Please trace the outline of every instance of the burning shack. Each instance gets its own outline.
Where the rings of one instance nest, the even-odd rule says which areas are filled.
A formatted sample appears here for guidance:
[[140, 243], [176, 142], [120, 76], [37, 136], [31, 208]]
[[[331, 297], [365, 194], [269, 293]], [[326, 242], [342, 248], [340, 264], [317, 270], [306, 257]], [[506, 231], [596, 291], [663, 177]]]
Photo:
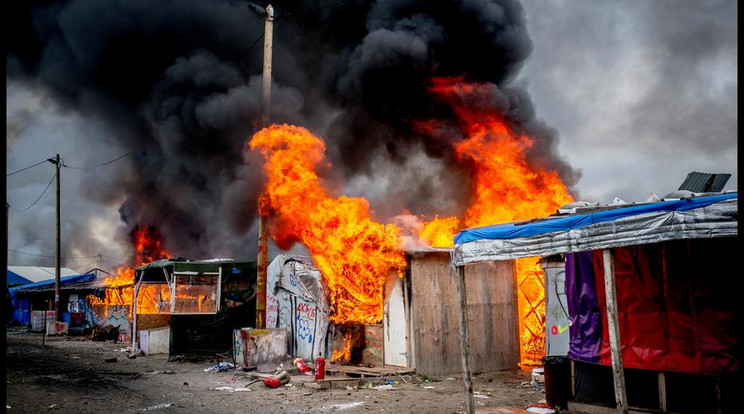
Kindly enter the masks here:
[[[337, 324], [329, 322], [329, 309], [326, 289], [319, 271], [309, 257], [282, 255], [277, 256], [268, 267], [267, 328], [285, 328], [288, 333], [288, 353], [310, 360], [319, 355], [331, 356], [336, 364], [361, 365], [368, 367], [405, 367], [429, 375], [439, 375], [459, 372], [461, 368], [457, 330], [456, 288], [450, 267], [450, 249], [430, 249], [408, 253], [406, 270], [400, 278], [397, 273], [390, 273], [384, 288], [381, 323], [349, 323]], [[471, 316], [470, 331], [483, 333], [470, 342], [472, 363], [477, 373], [516, 368], [519, 361], [516, 280], [513, 262], [481, 264], [468, 269], [469, 276], [479, 287], [469, 292], [468, 305]]]
[[629, 406], [666, 412], [734, 412], [737, 391], [742, 388], [740, 365], [741, 316], [730, 259], [736, 257], [738, 229], [738, 192], [697, 194], [689, 193], [682, 198], [670, 197], [657, 202], [599, 207], [591, 206], [537, 220], [470, 229], [460, 232], [456, 237], [452, 264], [458, 270], [458, 282], [474, 290], [466, 270], [475, 263], [497, 263], [523, 257], [552, 256], [545, 266], [556, 270], [549, 270], [549, 284], [555, 283], [555, 300], [563, 293], [568, 320], [562, 324], [556, 319], [555, 332], [568, 328], [568, 343], [553, 342], [550, 352], [553, 356], [565, 356], [567, 363], [546, 360], [546, 398], [549, 403], [580, 411], [591, 408], [581, 404], [615, 404], [619, 410], [627, 410]]
[[245, 325], [247, 321], [255, 320], [256, 262], [227, 259], [193, 260], [177, 259], [163, 259], [135, 268], [133, 298], [137, 305], [132, 314], [133, 333], [132, 338], [132, 349], [147, 353], [153, 345], [153, 335], [168, 325], [168, 336], [159, 335], [159, 341], [167, 340], [169, 357], [212, 356], [219, 353], [228, 354], [232, 347], [232, 331]]

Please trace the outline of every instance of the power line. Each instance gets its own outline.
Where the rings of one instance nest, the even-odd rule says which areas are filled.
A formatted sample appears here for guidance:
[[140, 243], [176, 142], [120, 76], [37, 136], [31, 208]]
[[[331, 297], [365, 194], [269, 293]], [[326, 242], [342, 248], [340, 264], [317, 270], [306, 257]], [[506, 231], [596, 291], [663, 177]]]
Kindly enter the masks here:
[[55, 173], [52, 178], [49, 182], [47, 186], [44, 190], [34, 202], [29, 206], [23, 209], [16, 209], [11, 207], [11, 209], [17, 212], [20, 212], [25, 211], [29, 209], [35, 205], [43, 196], [49, 188], [54, 180], [57, 174]]
[[265, 33], [266, 32], [262, 32], [252, 43], [249, 47], [242, 55], [239, 60], [242, 60], [252, 49], [258, 42], [260, 40], [264, 37]]
[[[46, 255], [42, 255], [25, 252], [13, 249], [8, 248], [7, 250], [11, 252], [32, 256], [39, 257], [50, 258], [54, 258], [55, 256]], [[97, 258], [100, 256], [96, 255], [94, 256], [70, 257], [61, 257], [61, 259], [70, 260], [88, 259]]]
[[127, 152], [127, 153], [109, 161], [96, 165], [83, 167], [79, 167], [69, 166], [65, 164], [63, 159], [62, 166], [64, 167], [74, 169], [90, 169], [99, 167], [107, 165], [117, 161], [131, 154], [131, 152]]
[[49, 160], [43, 160], [43, 161], [21, 169], [7, 174], [7, 176], [10, 176], [15, 174], [29, 169], [42, 164], [48, 161]]

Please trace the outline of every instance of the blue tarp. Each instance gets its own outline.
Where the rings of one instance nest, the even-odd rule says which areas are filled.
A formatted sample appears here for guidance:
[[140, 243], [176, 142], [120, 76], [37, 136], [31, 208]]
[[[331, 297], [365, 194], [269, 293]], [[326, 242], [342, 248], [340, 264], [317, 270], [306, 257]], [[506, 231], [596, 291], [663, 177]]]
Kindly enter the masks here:
[[10, 270], [7, 270], [7, 279], [6, 286], [11, 287], [28, 284], [32, 281]]
[[[23, 291], [27, 291], [54, 287], [55, 283], [54, 279], [50, 280], [27, 284], [9, 289], [9, 294], [14, 310], [11, 321], [26, 325], [30, 323], [30, 304], [28, 298], [18, 298], [16, 293]], [[60, 286], [62, 286], [92, 281], [96, 279], [96, 274], [81, 274], [66, 276], [60, 278]], [[9, 275], [12, 272], [8, 271]]]
[[526, 222], [509, 223], [497, 225], [463, 230], [455, 236], [454, 241], [455, 245], [485, 239], [512, 239], [556, 232], [564, 232], [598, 223], [612, 221], [627, 217], [649, 213], [660, 212], [686, 211], [709, 206], [718, 202], [737, 198], [739, 193], [728, 193], [719, 195], [676, 200], [649, 204], [635, 205], [614, 209], [582, 214], [576, 214], [563, 217], [549, 218], [533, 222]]
[[[9, 289], [11, 295], [17, 292], [21, 291], [34, 290], [52, 287], [55, 287], [55, 280], [53, 279], [24, 285]], [[81, 274], [79, 275], [73, 275], [62, 277], [60, 279], [60, 286], [65, 286], [65, 285], [81, 283], [92, 281], [96, 279], [96, 274]]]

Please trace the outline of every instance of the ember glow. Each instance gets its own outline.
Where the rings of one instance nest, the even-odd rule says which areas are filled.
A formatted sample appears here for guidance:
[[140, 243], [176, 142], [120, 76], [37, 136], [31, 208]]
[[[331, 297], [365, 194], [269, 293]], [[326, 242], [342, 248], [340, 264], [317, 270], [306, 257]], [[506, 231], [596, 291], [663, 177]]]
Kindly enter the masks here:
[[[138, 267], [159, 259], [167, 258], [172, 256], [163, 246], [163, 240], [161, 234], [156, 228], [149, 226], [141, 226], [135, 228], [131, 234], [132, 245], [135, 250], [130, 263], [133, 265], [126, 265], [118, 267], [115, 274], [104, 279], [104, 284], [108, 287], [105, 292], [105, 299], [90, 294], [87, 299], [91, 305], [120, 306], [129, 306], [129, 318], [133, 317], [131, 306], [133, 298], [134, 268]], [[158, 313], [158, 310], [163, 308], [163, 302], [170, 302], [170, 291], [167, 285], [147, 285], [142, 287], [138, 295], [137, 314]]]
[[332, 197], [316, 172], [316, 167], [324, 161], [325, 143], [304, 128], [286, 125], [273, 125], [256, 133], [249, 143], [250, 149], [260, 151], [265, 161], [264, 170], [268, 178], [260, 213], [270, 217], [270, 234], [280, 248], [288, 248], [298, 240], [308, 249], [321, 273], [327, 286], [331, 311], [330, 321], [334, 323], [381, 323], [383, 310], [383, 291], [387, 275], [392, 271], [399, 272], [406, 266], [404, 252], [399, 248], [400, 240], [398, 229], [393, 225], [385, 225], [373, 221], [368, 202], [364, 199], [344, 196]]

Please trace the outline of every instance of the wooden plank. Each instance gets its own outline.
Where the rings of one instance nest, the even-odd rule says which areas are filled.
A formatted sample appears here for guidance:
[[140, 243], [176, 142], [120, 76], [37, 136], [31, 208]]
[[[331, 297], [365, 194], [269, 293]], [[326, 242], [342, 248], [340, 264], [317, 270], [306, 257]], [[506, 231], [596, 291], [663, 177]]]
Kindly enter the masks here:
[[459, 307], [460, 318], [459, 318], [462, 367], [462, 373], [465, 390], [465, 408], [467, 413], [471, 414], [475, 414], [475, 409], [473, 399], [473, 390], [472, 381], [469, 363], [469, 338], [467, 312], [465, 278], [465, 270], [463, 266], [457, 267], [457, 272]]
[[665, 375], [663, 372], [658, 372], [657, 376], [658, 380], [659, 405], [659, 409], [664, 412], [668, 411], [667, 410], [667, 398], [666, 394]]
[[615, 277], [614, 264], [611, 249], [604, 249], [603, 252], [605, 289], [606, 297], [608, 328], [612, 365], [616, 406], [616, 412], [623, 414], [627, 414], [628, 410], [627, 399], [622, 361], [621, 347], [617, 309], [617, 301]]
[[512, 261], [498, 261], [481, 263], [464, 267], [468, 286], [467, 292], [468, 326], [469, 332], [479, 332], [469, 339], [470, 351], [470, 364], [473, 374], [503, 370], [515, 367], [519, 363], [518, 340], [517, 310], [516, 303], [513, 299], [513, 293], [515, 289]]
[[[457, 290], [457, 278], [450, 275], [448, 255], [445, 251], [412, 255], [411, 260], [411, 330], [413, 363], [417, 372], [429, 375], [443, 375], [461, 372], [458, 318], [457, 296], [452, 294]], [[469, 288], [466, 293], [466, 305], [468, 309], [468, 331], [478, 332], [478, 337], [469, 338], [471, 367], [476, 373], [511, 369], [519, 363], [517, 314], [513, 260], [479, 264], [465, 267]]]

